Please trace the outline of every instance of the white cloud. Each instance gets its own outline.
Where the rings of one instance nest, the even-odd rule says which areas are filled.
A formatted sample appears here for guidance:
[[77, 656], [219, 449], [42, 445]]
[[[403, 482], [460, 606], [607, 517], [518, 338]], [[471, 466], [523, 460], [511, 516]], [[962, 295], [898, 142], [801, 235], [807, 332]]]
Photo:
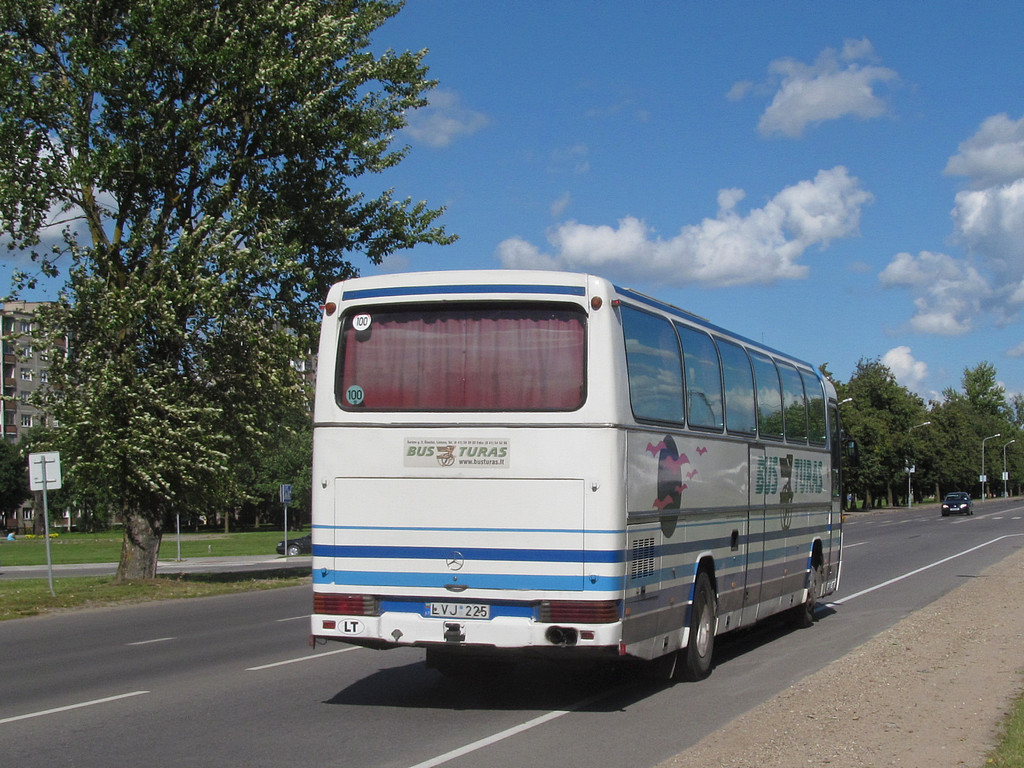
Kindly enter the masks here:
[[462, 105], [460, 97], [452, 91], [434, 90], [430, 97], [430, 103], [426, 106], [410, 112], [407, 116], [408, 124], [406, 130], [413, 139], [433, 147], [446, 147], [459, 136], [472, 135], [490, 124], [490, 120], [486, 115], [469, 109]]
[[550, 169], [554, 172], [561, 172], [568, 171], [577, 175], [585, 174], [590, 171], [589, 148], [587, 144], [576, 144], [571, 146], [557, 149], [552, 152], [550, 158], [551, 164]]
[[911, 390], [916, 390], [924, 381], [927, 376], [928, 370], [927, 364], [914, 358], [910, 346], [899, 346], [890, 350], [882, 357], [881, 362], [890, 370], [901, 385]]
[[986, 119], [972, 137], [960, 144], [958, 153], [950, 158], [945, 169], [945, 174], [966, 176], [972, 188], [981, 189], [1014, 182], [1024, 177], [1024, 117], [1014, 122], [1005, 114], [998, 114]]
[[1024, 275], [1024, 251], [1020, 248], [1024, 240], [1024, 177], [1011, 183], [979, 190], [968, 190], [957, 193], [952, 213], [957, 238], [970, 250], [983, 258], [998, 277], [999, 283], [1018, 282]]
[[[875, 90], [879, 84], [898, 81], [898, 75], [894, 70], [872, 63], [875, 57], [871, 43], [867, 39], [846, 41], [841, 52], [826, 48], [811, 66], [790, 58], [777, 59], [769, 64], [773, 84], [777, 87], [774, 97], [760, 119], [759, 130], [764, 135], [780, 134], [794, 138], [801, 136], [808, 125], [850, 116], [866, 119], [876, 118], [886, 113], [888, 108], [886, 102]], [[739, 82], [734, 85], [727, 97], [736, 101], [754, 89], [749, 82]]]
[[561, 217], [572, 202], [572, 198], [570, 193], [566, 192], [553, 202], [550, 208], [550, 213], [553, 219]]
[[1016, 358], [1024, 357], [1024, 342], [1021, 343], [1010, 349], [1006, 353], [1007, 357]]
[[1005, 324], [1016, 319], [1024, 303], [1024, 250], [1020, 247], [1024, 239], [1024, 118], [1014, 122], [1002, 113], [986, 119], [976, 133], [960, 146], [958, 154], [952, 157], [946, 167], [946, 172], [966, 176], [970, 188], [957, 193], [952, 214], [955, 239], [967, 248], [989, 276], [993, 297], [987, 308], [993, 315], [997, 324]]
[[665, 241], [643, 221], [630, 215], [619, 220], [616, 226], [583, 224], [573, 221], [562, 223], [549, 232], [548, 239], [555, 252], [548, 255], [530, 243], [516, 237], [500, 243], [496, 252], [505, 267], [596, 271], [608, 276], [681, 285], [695, 282], [714, 287], [806, 278], [808, 267], [799, 260], [809, 247], [824, 247], [832, 240], [857, 234], [861, 209], [874, 199], [842, 165], [832, 169], [820, 171], [813, 180], [805, 180], [784, 189], [760, 208], [741, 214], [736, 208], [745, 195], [742, 190], [730, 189], [719, 191], [717, 217], [683, 227], [678, 235]]
[[911, 330], [923, 333], [950, 336], [963, 335], [973, 329], [973, 322], [992, 292], [987, 280], [973, 267], [946, 254], [922, 251], [916, 257], [908, 253], [897, 254], [892, 261], [879, 275], [880, 283], [887, 288], [907, 288], [914, 297], [915, 312], [910, 321]]
[[946, 254], [923, 251], [916, 258], [908, 253], [899, 253], [880, 275], [880, 280], [886, 287], [897, 286], [926, 286], [938, 281], [955, 281], [961, 278], [963, 269], [953, 258]]
[[956, 335], [968, 332], [979, 318], [987, 315], [998, 325], [1005, 325], [1017, 319], [1024, 304], [1024, 182], [1024, 118], [1014, 121], [1001, 114], [986, 118], [972, 137], [960, 144], [958, 153], [950, 158], [945, 169], [945, 174], [966, 176], [968, 188], [958, 193], [951, 213], [955, 241], [969, 251], [969, 259], [956, 259], [948, 255], [923, 252], [916, 258], [906, 253], [898, 254], [878, 277], [885, 287], [906, 287], [914, 298], [915, 312], [910, 322], [912, 328], [925, 333]]
[[726, 94], [726, 98], [731, 101], [738, 101], [744, 98], [755, 88], [755, 84], [750, 81], [737, 81]]

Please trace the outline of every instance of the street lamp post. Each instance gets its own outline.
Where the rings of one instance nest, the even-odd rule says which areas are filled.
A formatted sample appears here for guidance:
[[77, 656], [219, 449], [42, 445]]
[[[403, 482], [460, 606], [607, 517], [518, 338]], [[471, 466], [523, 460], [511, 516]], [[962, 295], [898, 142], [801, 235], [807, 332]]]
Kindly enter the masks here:
[[1003, 459], [1003, 479], [1004, 489], [1003, 496], [1004, 498], [1008, 496], [1007, 487], [1007, 481], [1008, 477], [1007, 473], [1006, 456], [1006, 448], [1009, 444], [1016, 443], [1016, 438], [1003, 445], [1002, 449]]
[[[912, 507], [912, 477], [916, 468], [911, 462], [915, 460], [912, 458], [908, 458], [906, 471], [908, 476], [908, 508]], [[908, 434], [917, 429], [931, 424], [931, 420], [914, 426], [908, 430]]]
[[980, 478], [982, 485], [982, 502], [987, 498], [986, 491], [986, 487], [987, 477], [985, 471], [985, 441], [996, 438], [1001, 436], [1001, 432], [996, 434], [982, 439], [982, 469]]

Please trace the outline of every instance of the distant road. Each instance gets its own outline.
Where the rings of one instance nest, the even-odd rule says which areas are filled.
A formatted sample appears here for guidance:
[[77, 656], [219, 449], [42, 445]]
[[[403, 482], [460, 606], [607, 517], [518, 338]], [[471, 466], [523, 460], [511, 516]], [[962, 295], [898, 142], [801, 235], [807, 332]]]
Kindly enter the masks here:
[[[236, 556], [172, 559], [161, 559], [158, 563], [158, 574], [243, 572], [303, 568], [311, 568], [311, 555], [288, 557], [273, 555], [253, 556]], [[52, 565], [54, 578], [69, 577], [115, 575], [117, 568], [117, 563]], [[0, 559], [0, 581], [18, 579], [47, 578], [47, 565], [17, 566], [3, 566]]]

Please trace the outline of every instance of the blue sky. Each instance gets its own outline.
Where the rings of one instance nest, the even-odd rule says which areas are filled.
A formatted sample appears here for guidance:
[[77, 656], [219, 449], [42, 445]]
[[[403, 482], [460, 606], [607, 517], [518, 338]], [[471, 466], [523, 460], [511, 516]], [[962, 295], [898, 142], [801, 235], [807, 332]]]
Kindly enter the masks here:
[[964, 368], [990, 361], [1010, 394], [1024, 391], [1024, 4], [1013, 2], [862, 2], [697, 2], [412, 0], [374, 36], [375, 49], [429, 50], [425, 60], [439, 86], [396, 140], [411, 150], [399, 167], [365, 182], [368, 194], [392, 186], [396, 195], [447, 207], [443, 224], [461, 239], [449, 247], [416, 247], [362, 272], [540, 266], [594, 272], [707, 317], [710, 321], [828, 368], [847, 381], [861, 358], [883, 360], [902, 384], [928, 400], [960, 384]]
[[828, 367], [845, 382], [861, 358], [883, 360], [903, 385], [929, 399], [960, 383], [964, 368], [990, 361], [1010, 394], [1024, 389], [1024, 4], [1000, 2], [469, 2], [413, 0], [375, 36], [375, 47], [421, 50], [439, 87], [399, 139], [411, 147], [406, 161], [383, 179], [398, 194], [446, 206], [445, 226], [461, 238], [454, 246], [417, 248], [392, 257], [382, 271], [536, 266], [594, 272], [698, 313], [721, 325]]

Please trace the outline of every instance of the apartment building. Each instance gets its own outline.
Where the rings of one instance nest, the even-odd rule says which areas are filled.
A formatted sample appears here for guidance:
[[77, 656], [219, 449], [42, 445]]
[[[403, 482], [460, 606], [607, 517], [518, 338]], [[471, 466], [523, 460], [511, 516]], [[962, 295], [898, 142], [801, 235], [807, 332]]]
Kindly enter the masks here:
[[26, 429], [43, 424], [44, 414], [31, 403], [32, 396], [40, 387], [46, 384], [50, 362], [50, 349], [40, 344], [35, 335], [35, 312], [43, 304], [39, 302], [14, 301], [0, 304], [0, 314], [2, 318], [3, 350], [3, 370], [1, 407], [4, 440], [17, 441]]
[[[32, 402], [32, 396], [41, 386], [46, 386], [52, 349], [37, 340], [35, 313], [43, 302], [9, 301], [0, 304], [0, 322], [2, 326], [2, 379], [0, 383], [0, 420], [4, 440], [16, 443], [29, 428], [44, 425], [46, 416]], [[2, 527], [9, 530], [30, 528], [34, 517], [30, 500], [22, 509], [7, 516]]]

